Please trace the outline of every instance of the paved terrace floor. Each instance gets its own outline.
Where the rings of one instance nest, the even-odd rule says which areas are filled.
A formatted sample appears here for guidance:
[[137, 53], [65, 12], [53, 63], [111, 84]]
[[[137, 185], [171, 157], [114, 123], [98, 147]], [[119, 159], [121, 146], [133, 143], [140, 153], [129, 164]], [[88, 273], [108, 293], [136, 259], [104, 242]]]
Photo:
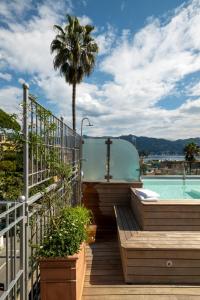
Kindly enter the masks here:
[[118, 245], [116, 232], [112, 230], [106, 230], [98, 232], [96, 243], [89, 246], [87, 246], [87, 268], [85, 280], [82, 300], [158, 300], [200, 300], [200, 286], [172, 285], [130, 285], [124, 284], [119, 250]]

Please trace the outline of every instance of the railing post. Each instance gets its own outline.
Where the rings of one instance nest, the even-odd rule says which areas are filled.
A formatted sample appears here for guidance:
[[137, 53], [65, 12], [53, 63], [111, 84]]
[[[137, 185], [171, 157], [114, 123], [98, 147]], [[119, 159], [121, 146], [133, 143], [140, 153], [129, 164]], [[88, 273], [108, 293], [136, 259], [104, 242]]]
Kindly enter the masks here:
[[112, 143], [111, 139], [109, 137], [105, 142], [105, 143], [107, 146], [107, 156], [106, 171], [107, 171], [105, 177], [106, 180], [107, 178], [107, 182], [110, 182], [110, 179], [112, 179], [112, 176], [110, 174], [110, 146]]
[[63, 117], [59, 118], [61, 119], [61, 160], [63, 164], [64, 162], [64, 122]]
[[[64, 142], [65, 141], [64, 138], [64, 120], [62, 116], [60, 119], [60, 128], [61, 142], [60, 140], [61, 144], [61, 158], [60, 156], [61, 160], [62, 161], [60, 162], [64, 164], [65, 160], [64, 147], [65, 147]], [[65, 190], [64, 188], [62, 191], [62, 195], [64, 195], [66, 191]]]
[[29, 195], [28, 191], [29, 181], [29, 138], [28, 133], [29, 135], [28, 124], [28, 106], [29, 88], [28, 84], [24, 83], [23, 86], [23, 138], [24, 142], [23, 155], [23, 172], [24, 186], [25, 206], [25, 211], [24, 216], [26, 224], [25, 223], [24, 241], [23, 241], [25, 245], [25, 251], [24, 255], [25, 255], [24, 275], [25, 283], [24, 281], [25, 289], [25, 299], [28, 299], [28, 269], [29, 265], [28, 256], [28, 244], [29, 244], [27, 217], [28, 219], [28, 203], [27, 205]]
[[25, 277], [25, 268], [24, 270], [25, 264], [25, 241], [24, 237], [25, 233], [25, 218], [26, 220], [25, 211], [25, 206], [24, 208], [25, 202], [25, 196], [20, 196], [18, 199], [19, 202], [23, 204], [21, 205], [20, 210], [20, 216], [24, 217], [23, 218], [23, 220], [20, 225], [20, 269], [24, 271], [23, 272], [20, 281], [20, 299], [25, 300], [26, 300], [25, 291], [25, 286], [26, 282]]

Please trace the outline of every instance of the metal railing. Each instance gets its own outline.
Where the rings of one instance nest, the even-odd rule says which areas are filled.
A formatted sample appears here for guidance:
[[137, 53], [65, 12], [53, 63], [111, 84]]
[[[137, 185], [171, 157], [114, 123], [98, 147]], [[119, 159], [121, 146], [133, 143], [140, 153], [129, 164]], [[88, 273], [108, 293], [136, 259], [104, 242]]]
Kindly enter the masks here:
[[141, 159], [141, 174], [144, 175], [168, 175], [187, 176], [199, 176], [200, 174], [200, 161], [194, 161], [190, 162], [186, 161], [151, 161], [145, 162]]
[[24, 215], [25, 217], [24, 208], [24, 202], [21, 203], [1, 201], [0, 206], [1, 211], [4, 211], [0, 214], [1, 226], [0, 235], [1, 243], [0, 258], [1, 262], [0, 267], [0, 299], [17, 299], [17, 295], [22, 299], [24, 299], [25, 277], [24, 267], [25, 263], [24, 259], [25, 249], [24, 238], [25, 228]]
[[[34, 259], [36, 248], [34, 245], [40, 245], [48, 228], [50, 217], [59, 213], [60, 209], [66, 205], [73, 205], [80, 202], [80, 144], [81, 140], [80, 136], [65, 124], [62, 118], [60, 119], [55, 116], [48, 110], [39, 104], [34, 96], [30, 95], [28, 85], [24, 84], [23, 89], [23, 180], [24, 187], [23, 196], [16, 202], [5, 202], [0, 201], [0, 210], [1, 208], [0, 221], [1, 227], [0, 234], [4, 247], [0, 251], [0, 300], [20, 299], [39, 299], [40, 291], [39, 287], [40, 275], [37, 261]], [[70, 175], [67, 181], [60, 176], [57, 164], [70, 169]]]

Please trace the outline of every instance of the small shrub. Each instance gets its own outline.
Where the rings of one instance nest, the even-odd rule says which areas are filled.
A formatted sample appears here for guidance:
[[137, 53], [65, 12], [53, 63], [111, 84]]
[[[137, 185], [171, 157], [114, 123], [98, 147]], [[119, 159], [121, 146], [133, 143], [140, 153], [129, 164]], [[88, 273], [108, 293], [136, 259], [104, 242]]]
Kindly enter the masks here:
[[86, 227], [90, 224], [91, 218], [91, 213], [85, 208], [81, 206], [75, 207], [68, 207], [61, 210], [59, 217], [52, 219], [51, 225], [46, 236], [45, 237], [42, 245], [38, 247], [37, 257], [64, 257], [78, 253], [78, 252], [83, 241], [85, 241], [87, 237]]
[[15, 161], [3, 160], [5, 161], [1, 161], [0, 164], [0, 169], [6, 173], [15, 172], [16, 170], [16, 163]]

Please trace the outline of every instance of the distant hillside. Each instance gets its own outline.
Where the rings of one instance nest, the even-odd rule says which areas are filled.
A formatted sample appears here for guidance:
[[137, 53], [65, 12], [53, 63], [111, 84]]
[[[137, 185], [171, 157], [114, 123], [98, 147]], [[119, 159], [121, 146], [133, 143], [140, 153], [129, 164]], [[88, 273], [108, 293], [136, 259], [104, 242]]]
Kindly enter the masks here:
[[[129, 141], [136, 145], [137, 149], [138, 149], [139, 153], [144, 153], [148, 155], [150, 154], [153, 155], [169, 154], [168, 155], [174, 154], [179, 155], [183, 155], [183, 150], [186, 144], [191, 143], [189, 142], [194, 142], [200, 146], [200, 138], [179, 139], [174, 141], [171, 141], [166, 139], [152, 138], [140, 136], [140, 137], [136, 136], [129, 134], [131, 135], [124, 135], [117, 137], [128, 141]], [[90, 137], [88, 136], [84, 136], [84, 138]], [[104, 138], [108, 138], [106, 137], [101, 137]]]
[[179, 139], [174, 141], [172, 141], [164, 139], [155, 138], [143, 137], [144, 136], [139, 137], [131, 135], [127, 135], [129, 136], [120, 136], [120, 138], [133, 142], [135, 139], [136, 146], [139, 152], [144, 152], [148, 154], [178, 154], [182, 155], [185, 145], [193, 141], [194, 142], [199, 145], [200, 145], [200, 138]]

